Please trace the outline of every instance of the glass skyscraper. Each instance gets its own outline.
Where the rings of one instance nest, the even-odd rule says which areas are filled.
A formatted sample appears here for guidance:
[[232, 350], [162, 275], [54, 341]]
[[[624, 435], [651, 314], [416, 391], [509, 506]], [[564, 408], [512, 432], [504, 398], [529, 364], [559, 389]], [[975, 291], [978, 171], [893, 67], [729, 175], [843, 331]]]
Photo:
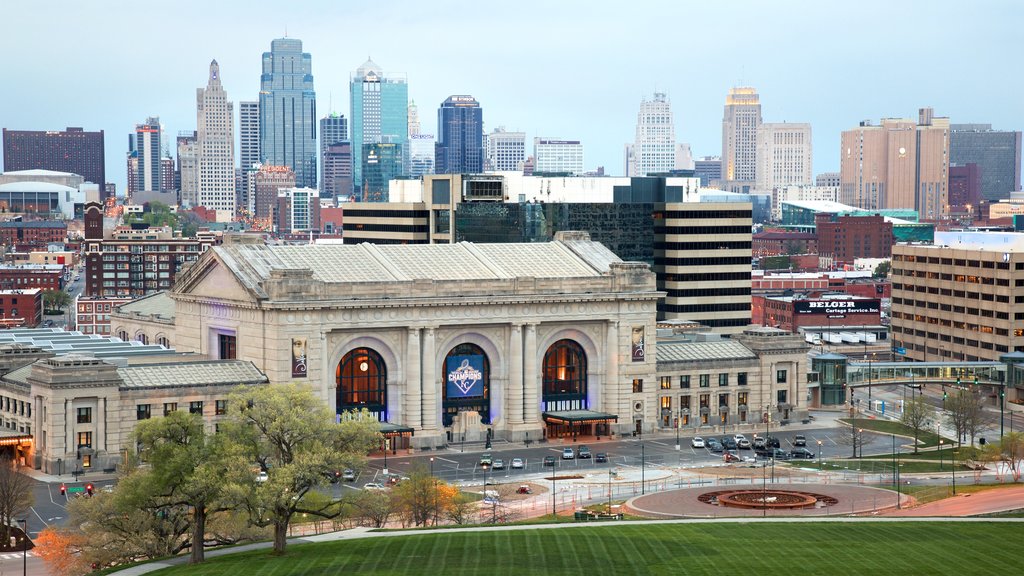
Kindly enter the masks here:
[[263, 53], [261, 83], [259, 102], [260, 126], [260, 153], [264, 164], [290, 167], [296, 175], [296, 186], [315, 188], [317, 183], [316, 107], [310, 54], [302, 52], [302, 40], [290, 38], [273, 39], [270, 52]]
[[[350, 76], [351, 136], [354, 151], [360, 151], [360, 158], [353, 161], [353, 179], [358, 198], [364, 198], [364, 167], [368, 161], [367, 154], [372, 150], [376, 154], [380, 151], [367, 145], [375, 144], [395, 144], [399, 150], [388, 150], [387, 154], [374, 157], [375, 172], [388, 174], [403, 175], [404, 158], [408, 151], [408, 87], [404, 75], [385, 76], [382, 69], [371, 60], [367, 61]], [[397, 165], [384, 167], [379, 165], [383, 162], [397, 162]]]
[[441, 105], [438, 111], [438, 140], [436, 146], [435, 173], [479, 173], [483, 171], [484, 157], [482, 108], [473, 96], [461, 95], [454, 95], [447, 98]]

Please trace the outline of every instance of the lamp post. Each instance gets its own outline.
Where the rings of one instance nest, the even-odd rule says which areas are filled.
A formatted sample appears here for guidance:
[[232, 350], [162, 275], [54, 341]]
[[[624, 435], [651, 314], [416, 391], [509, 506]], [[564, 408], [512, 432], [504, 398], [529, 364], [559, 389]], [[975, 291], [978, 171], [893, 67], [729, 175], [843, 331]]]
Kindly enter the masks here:
[[27, 576], [27, 554], [28, 536], [27, 517], [20, 520], [24, 524], [23, 541], [23, 576]]
[[951, 463], [952, 479], [952, 483], [953, 495], [956, 496], [956, 480], [955, 475], [956, 459], [955, 448], [951, 450]]
[[868, 409], [871, 410], [872, 392], [873, 363], [876, 353], [872, 351], [871, 358], [867, 361], [869, 362], [868, 379], [868, 398], [869, 402]]
[[818, 457], [819, 471], [821, 470], [822, 466], [821, 458], [822, 444], [822, 440], [817, 440], [818, 453]]
[[1002, 441], [1004, 433], [1004, 409], [1005, 391], [1006, 387], [1005, 384], [1000, 388], [999, 398], [1000, 396], [1000, 440]]
[[434, 512], [433, 517], [433, 523], [436, 527], [437, 522], [438, 510], [437, 485], [436, 477], [434, 477], [433, 471], [434, 457], [430, 457], [430, 473], [432, 481], [433, 495], [433, 506]]
[[641, 495], [645, 494], [645, 447], [643, 442], [641, 440]]
[[[863, 459], [863, 432], [864, 432], [863, 428], [858, 428], [857, 435], [857, 440], [856, 444], [859, 444], [860, 452], [860, 458]], [[858, 467], [860, 469], [860, 463]]]
[[555, 482], [556, 478], [554, 469], [552, 469], [551, 476], [551, 481], [552, 485], [551, 489], [552, 499], [552, 511], [553, 521], [557, 521], [556, 507], [555, 486]]
[[613, 473], [610, 468], [608, 471], [608, 514], [610, 515], [612, 512], [612, 483]]
[[678, 451], [680, 450], [680, 440], [679, 433], [680, 435], [681, 412], [681, 408], [678, 413], [678, 416], [676, 420], [676, 433], [675, 450]]
[[901, 509], [901, 490], [899, 474], [899, 462], [898, 453], [896, 449], [896, 443], [895, 436], [893, 433], [892, 437], [893, 455], [893, 473], [894, 483], [896, 486], [898, 496], [897, 501], [897, 509]]
[[943, 456], [942, 452], [944, 445], [944, 439], [939, 438], [939, 445], [940, 467], [940, 472], [942, 471], [943, 467]]

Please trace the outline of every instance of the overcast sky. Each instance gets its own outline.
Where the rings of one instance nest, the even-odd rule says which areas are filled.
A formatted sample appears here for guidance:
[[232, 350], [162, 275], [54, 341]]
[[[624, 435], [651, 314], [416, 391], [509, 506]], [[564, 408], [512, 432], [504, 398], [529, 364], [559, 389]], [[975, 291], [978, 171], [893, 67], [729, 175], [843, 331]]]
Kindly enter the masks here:
[[695, 156], [720, 154], [722, 106], [729, 87], [743, 84], [759, 90], [764, 122], [810, 122], [814, 130], [814, 173], [839, 169], [839, 132], [866, 118], [911, 117], [924, 105], [955, 122], [990, 122], [996, 129], [1024, 129], [1024, 83], [1021, 64], [1024, 3], [1017, 0], [931, 1], [859, 0], [855, 2], [763, 0], [632, 2], [561, 0], [503, 2], [450, 0], [370, 2], [343, 0], [227, 1], [4, 0], [0, 20], [0, 44], [4, 53], [0, 85], [0, 127], [51, 131], [73, 125], [105, 132], [108, 177], [123, 194], [128, 133], [148, 116], [159, 116], [171, 141], [178, 131], [196, 128], [195, 89], [205, 85], [210, 59], [217, 59], [229, 98], [236, 102], [257, 99], [262, 54], [277, 37], [299, 38], [312, 57], [319, 117], [333, 110], [349, 116], [348, 75], [370, 55], [386, 72], [407, 73], [410, 97], [419, 105], [423, 132], [436, 132], [436, 107], [450, 94], [472, 94], [482, 104], [487, 131], [500, 126], [537, 135], [582, 139], [587, 169], [604, 166], [608, 174], [623, 174], [623, 145], [633, 139], [639, 101], [656, 90], [670, 94], [679, 141], [691, 143]]

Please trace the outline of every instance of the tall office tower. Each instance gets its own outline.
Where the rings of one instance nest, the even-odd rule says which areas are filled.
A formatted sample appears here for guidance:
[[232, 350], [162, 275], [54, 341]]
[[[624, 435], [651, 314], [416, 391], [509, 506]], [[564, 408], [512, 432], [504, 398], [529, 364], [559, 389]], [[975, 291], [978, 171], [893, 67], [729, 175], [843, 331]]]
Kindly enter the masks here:
[[627, 168], [627, 176], [645, 176], [649, 174], [667, 174], [676, 167], [676, 142], [673, 116], [670, 103], [665, 93], [655, 92], [652, 99], [642, 99], [637, 116], [635, 138], [632, 147], [631, 162]]
[[674, 156], [675, 160], [674, 170], [695, 170], [695, 165], [691, 147], [689, 143], [676, 143]]
[[720, 182], [722, 178], [722, 163], [721, 158], [714, 156], [705, 156], [705, 157], [695, 160], [694, 164], [695, 176], [700, 178], [700, 187], [709, 187], [714, 185], [713, 182]]
[[451, 95], [443, 102], [438, 110], [438, 138], [435, 148], [435, 173], [479, 173], [483, 171], [484, 153], [482, 137], [483, 132], [482, 109], [477, 101], [470, 95]]
[[198, 192], [197, 137], [197, 131], [180, 131], [176, 139], [177, 153], [177, 169], [179, 185], [179, 203], [192, 207], [197, 206]]
[[399, 177], [404, 173], [402, 146], [392, 143], [381, 143], [379, 144], [363, 144], [364, 156], [362, 164], [363, 180], [361, 199], [368, 202], [389, 202], [389, 181]]
[[149, 117], [145, 123], [136, 125], [134, 139], [134, 150], [137, 160], [137, 166], [135, 176], [135, 191], [146, 192], [158, 192], [162, 183], [161, 176], [161, 127], [158, 117]]
[[351, 142], [343, 141], [330, 144], [324, 152], [322, 157], [323, 169], [322, 185], [324, 189], [324, 193], [321, 197], [335, 198], [344, 200], [348, 200], [352, 193], [352, 183], [353, 155]]
[[[351, 176], [351, 163], [347, 169], [338, 165], [343, 158], [343, 156], [332, 157], [332, 168], [335, 172], [329, 173], [328, 164], [328, 154], [331, 146], [349, 142], [348, 135], [348, 119], [343, 115], [332, 112], [320, 120], [320, 164], [321, 168], [320, 191], [320, 198], [332, 198], [336, 196], [337, 186], [337, 170], [345, 171]], [[350, 190], [343, 190], [341, 195], [346, 196], [350, 195]], [[335, 148], [335, 154], [341, 151]], [[348, 149], [350, 157], [351, 146]]]
[[525, 132], [508, 132], [502, 127], [498, 127], [487, 137], [487, 164], [486, 169], [492, 171], [520, 171], [526, 158], [526, 137]]
[[980, 169], [976, 164], [972, 163], [964, 166], [952, 165], [949, 168], [948, 205], [958, 208], [954, 211], [971, 213], [972, 208], [977, 208], [981, 216], [985, 218], [985, 214], [981, 212], [980, 202], [983, 201]]
[[409, 135], [409, 165], [406, 171], [409, 176], [418, 177], [435, 173], [435, 136], [432, 134], [426, 134], [418, 133]]
[[175, 182], [175, 161], [167, 151], [161, 158], [161, 184], [160, 189], [164, 192], [178, 191]]
[[244, 101], [239, 103], [239, 154], [241, 174], [241, 184], [238, 193], [238, 201], [239, 207], [247, 207], [249, 203], [248, 192], [251, 188], [251, 177], [261, 162], [260, 145], [260, 114], [258, 101]]
[[418, 113], [418, 107], [413, 99], [411, 100], [408, 106], [408, 110], [407, 114], [408, 120], [408, 133], [410, 137], [421, 133], [421, 126]]
[[314, 82], [311, 66], [311, 54], [302, 52], [302, 40], [290, 38], [273, 39], [270, 52], [263, 53], [262, 60], [261, 90], [259, 99], [260, 153], [262, 163], [277, 166], [288, 166], [294, 171], [298, 187], [317, 187], [316, 108]]
[[815, 186], [822, 187], [840, 187], [840, 172], [823, 172], [815, 176]]
[[753, 87], [735, 87], [730, 89], [726, 99], [722, 127], [722, 178], [726, 190], [736, 192], [749, 192], [756, 183], [756, 145], [757, 131], [762, 122], [759, 96]]
[[198, 187], [198, 204], [216, 211], [217, 222], [229, 222], [235, 217], [237, 199], [235, 182], [234, 125], [233, 104], [229, 101], [221, 83], [218, 63], [214, 59], [210, 64], [207, 88], [197, 88], [197, 127]]
[[[354, 161], [354, 186], [361, 198], [365, 191], [363, 184], [363, 169], [372, 150], [368, 145], [386, 143], [399, 146], [399, 153], [396, 158], [390, 151], [384, 155], [375, 152], [374, 162], [378, 162], [385, 158], [402, 163], [405, 159], [408, 142], [408, 86], [404, 75], [384, 75], [383, 71], [373, 60], [368, 60], [350, 76], [351, 136], [354, 151], [359, 156]], [[396, 166], [389, 166], [386, 171], [401, 176], [404, 172], [395, 170]]]
[[883, 119], [880, 126], [874, 126], [866, 120], [858, 128], [841, 132], [840, 202], [868, 210], [901, 208], [918, 210], [920, 219], [935, 220], [948, 210], [948, 174], [950, 127], [948, 118], [935, 118], [930, 108], [922, 108], [917, 123], [910, 119]]
[[584, 151], [582, 143], [577, 140], [566, 140], [554, 138], [534, 137], [534, 156], [535, 160], [534, 173], [566, 173], [574, 175], [582, 175], [584, 171]]
[[320, 199], [318, 190], [306, 188], [282, 188], [278, 190], [275, 209], [275, 227], [278, 232], [284, 234], [296, 234], [320, 231]]
[[268, 226], [272, 223], [274, 209], [276, 205], [279, 189], [296, 188], [296, 176], [289, 166], [262, 165], [253, 175], [253, 186], [254, 190], [252, 211], [255, 218], [264, 220]]
[[993, 202], [1010, 197], [1008, 192], [1021, 190], [1021, 159], [1022, 133], [1018, 131], [1009, 131], [993, 130], [990, 124], [952, 124], [950, 139], [950, 163], [959, 165], [976, 164], [980, 173], [981, 183], [981, 193], [984, 200]]
[[3, 145], [4, 171], [14, 171], [40, 169], [72, 173], [80, 175], [88, 182], [96, 183], [102, 187], [105, 183], [104, 140], [104, 131], [88, 132], [79, 127], [69, 127], [62, 131], [25, 131], [2, 129]]
[[812, 138], [810, 123], [763, 123], [758, 129], [756, 135], [756, 180], [755, 189], [759, 191], [770, 191], [777, 187], [812, 185], [813, 181], [812, 160]]
[[138, 155], [134, 148], [134, 139], [129, 137], [130, 148], [126, 158], [126, 180], [127, 184], [126, 189], [126, 199], [130, 201], [134, 196], [138, 189]]

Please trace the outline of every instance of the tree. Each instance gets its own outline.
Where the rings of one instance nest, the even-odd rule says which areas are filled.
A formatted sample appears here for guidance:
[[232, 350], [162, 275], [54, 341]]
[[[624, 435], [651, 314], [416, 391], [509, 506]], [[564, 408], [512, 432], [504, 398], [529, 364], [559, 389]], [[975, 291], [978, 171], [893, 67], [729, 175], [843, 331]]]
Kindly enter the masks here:
[[229, 396], [229, 414], [221, 429], [235, 452], [267, 474], [267, 481], [257, 482], [251, 469], [246, 480], [234, 483], [233, 500], [248, 511], [251, 522], [257, 526], [272, 526], [274, 533], [274, 553], [281, 554], [285, 551], [287, 531], [292, 517], [298, 512], [326, 518], [335, 517], [342, 513], [342, 506], [336, 502], [306, 497], [314, 488], [325, 485], [333, 472], [345, 468], [357, 468], [371, 448], [380, 445], [379, 423], [366, 411], [348, 414], [338, 422], [326, 404], [306, 385], [290, 384], [270, 386], [241, 387]]
[[438, 499], [438, 480], [430, 474], [427, 468], [422, 464], [417, 464], [408, 471], [408, 479], [401, 482], [392, 490], [399, 513], [410, 523], [416, 526], [427, 525], [435, 517], [440, 506]]
[[849, 423], [849, 427], [846, 431], [841, 433], [836, 441], [839, 444], [852, 447], [852, 457], [857, 458], [859, 448], [862, 453], [862, 447], [865, 441], [864, 430], [856, 426], [857, 421], [854, 417]]
[[396, 502], [389, 491], [364, 490], [359, 493], [353, 501], [357, 511], [360, 524], [376, 528], [383, 528], [396, 511]]
[[973, 445], [976, 435], [988, 421], [983, 411], [980, 395], [973, 390], [960, 389], [956, 393], [949, 396], [945, 402], [946, 423], [956, 432], [958, 443], [962, 443], [969, 436]]
[[1011, 432], [1004, 435], [998, 444], [1000, 453], [1003, 459], [1007, 461], [1015, 482], [1019, 481], [1021, 477], [1021, 472], [1022, 460], [1024, 460], [1024, 432]]
[[226, 482], [230, 482], [232, 473], [243, 469], [245, 461], [237, 450], [230, 452], [218, 436], [207, 436], [201, 415], [175, 410], [163, 418], [146, 420], [139, 423], [135, 432], [137, 442], [141, 449], [140, 456], [151, 465], [142, 475], [143, 480], [137, 485], [143, 492], [139, 499], [140, 506], [152, 508], [189, 507], [192, 527], [190, 563], [201, 563], [204, 558], [207, 519], [211, 513], [222, 510], [221, 500]]
[[71, 302], [71, 297], [66, 291], [50, 289], [43, 292], [43, 298], [44, 308], [47, 310], [62, 310], [68, 306]]
[[81, 534], [74, 531], [48, 526], [37, 535], [33, 552], [37, 556], [46, 564], [48, 573], [57, 576], [79, 576], [85, 574], [89, 571], [89, 566], [81, 553], [85, 540]]
[[901, 423], [914, 430], [914, 454], [918, 453], [918, 441], [921, 430], [927, 425], [931, 411], [930, 407], [924, 399], [923, 394], [917, 395], [910, 401], [905, 404], [903, 412], [901, 416]]
[[28, 512], [34, 501], [32, 490], [33, 480], [20, 472], [20, 464], [5, 453], [0, 459], [0, 537], [5, 542], [9, 541], [11, 534], [11, 526]]
[[449, 487], [453, 492], [448, 501], [448, 506], [444, 510], [444, 516], [453, 523], [458, 525], [469, 524], [474, 522], [478, 513], [477, 500], [468, 494], [458, 491], [453, 487]]
[[891, 262], [887, 260], [886, 261], [880, 262], [875, 268], [873, 272], [873, 277], [878, 278], [886, 278], [888, 275], [891, 268]]

